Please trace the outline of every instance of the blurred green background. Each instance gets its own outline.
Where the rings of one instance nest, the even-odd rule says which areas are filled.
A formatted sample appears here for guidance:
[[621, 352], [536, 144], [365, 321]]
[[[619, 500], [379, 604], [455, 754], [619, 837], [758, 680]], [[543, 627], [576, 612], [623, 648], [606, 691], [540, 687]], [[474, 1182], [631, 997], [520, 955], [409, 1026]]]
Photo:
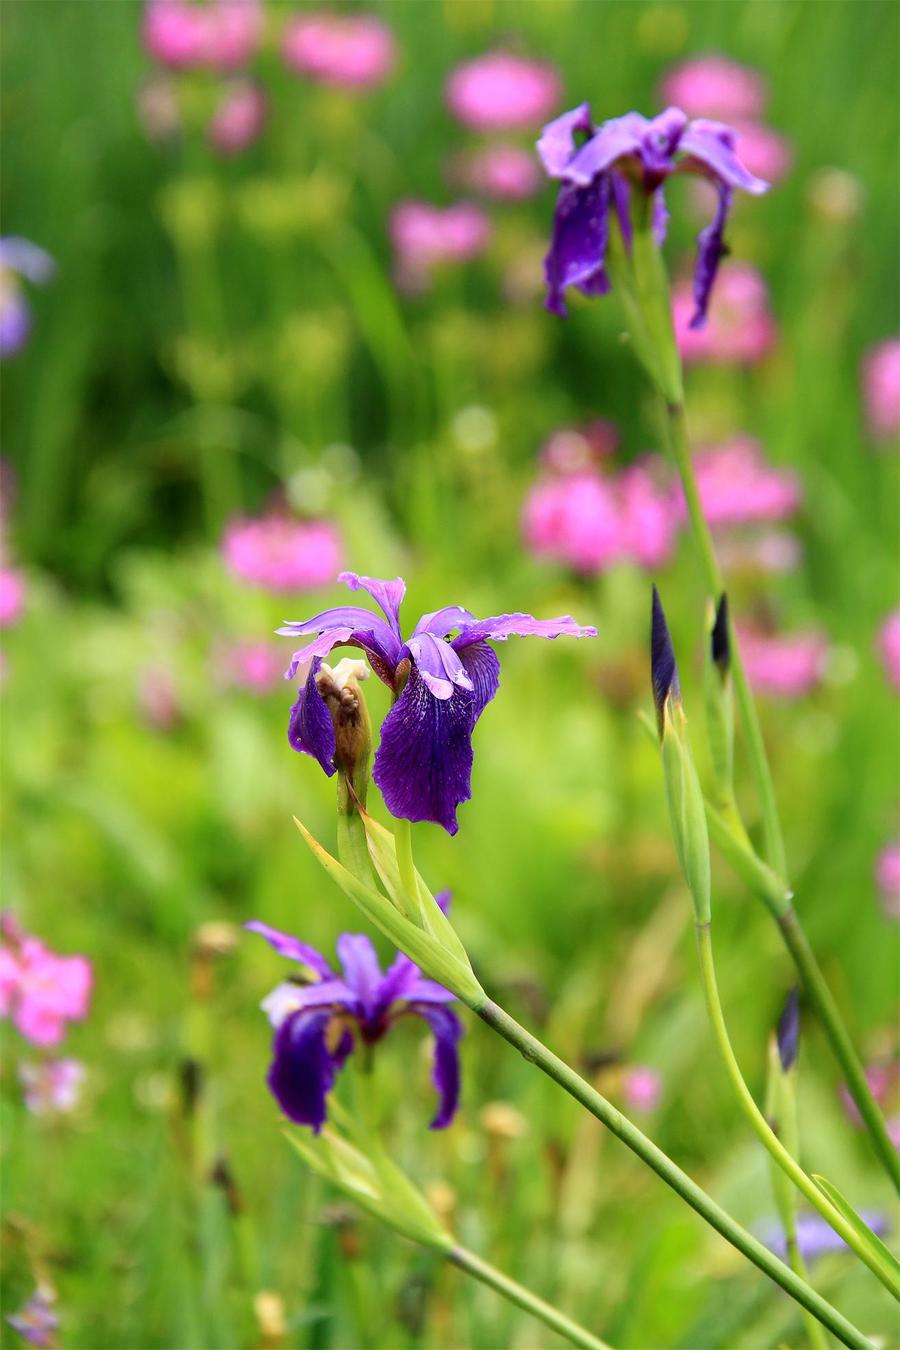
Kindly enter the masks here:
[[[393, 286], [387, 218], [400, 197], [447, 200], [446, 158], [474, 141], [449, 118], [440, 90], [456, 62], [506, 42], [560, 67], [567, 106], [590, 98], [597, 118], [655, 109], [665, 69], [693, 53], [720, 51], [761, 71], [772, 85], [767, 120], [792, 142], [793, 170], [765, 200], [740, 205], [730, 237], [735, 253], [764, 272], [781, 336], [772, 355], [755, 368], [692, 367], [687, 398], [698, 441], [747, 431], [803, 479], [802, 566], [737, 588], [737, 612], [763, 612], [781, 629], [822, 628], [832, 645], [826, 680], [803, 699], [762, 704], [799, 911], [866, 1062], [895, 1052], [898, 933], [879, 905], [872, 871], [898, 812], [897, 703], [876, 655], [877, 630], [897, 596], [898, 457], [872, 445], [862, 419], [859, 367], [866, 349], [897, 331], [898, 8], [891, 3], [689, 3], [457, 0], [373, 5], [395, 32], [400, 62], [384, 88], [355, 98], [313, 86], [282, 68], [274, 35], [290, 10], [268, 4], [269, 38], [253, 65], [271, 100], [267, 129], [242, 157], [216, 158], [201, 132], [214, 94], [212, 77], [181, 76], [185, 132], [171, 143], [150, 143], [135, 104], [154, 67], [140, 44], [141, 7], [126, 0], [7, 0], [2, 9], [3, 232], [34, 239], [57, 260], [57, 278], [29, 295], [35, 325], [27, 348], [4, 366], [2, 452], [15, 476], [5, 548], [27, 579], [25, 614], [6, 634], [2, 696], [3, 903], [56, 950], [89, 954], [97, 982], [91, 1013], [65, 1044], [89, 1069], [84, 1101], [69, 1119], [36, 1119], [24, 1109], [15, 1070], [29, 1048], [3, 1026], [3, 1313], [20, 1306], [42, 1270], [57, 1289], [65, 1347], [534, 1347], [554, 1344], [552, 1334], [341, 1204], [289, 1154], [264, 1083], [270, 1032], [257, 1004], [282, 975], [282, 963], [254, 937], [206, 964], [196, 956], [199, 926], [259, 917], [323, 947], [363, 923], [307, 857], [289, 818], [297, 813], [327, 845], [333, 838], [333, 785], [285, 744], [289, 685], [256, 695], [223, 676], [222, 650], [336, 602], [341, 588], [280, 598], [234, 579], [218, 546], [226, 521], [281, 501], [339, 524], [350, 568], [408, 580], [406, 618], [454, 602], [478, 612], [570, 613], [601, 630], [596, 644], [505, 644], [501, 691], [477, 729], [473, 796], [454, 840], [430, 825], [416, 829], [418, 862], [434, 888], [453, 888], [455, 920], [485, 984], [619, 1102], [626, 1065], [650, 1064], [663, 1078], [649, 1133], [746, 1224], [772, 1217], [766, 1161], [731, 1099], [710, 1045], [695, 968], [689, 906], [670, 843], [658, 759], [634, 716], [647, 703], [648, 575], [623, 564], [590, 581], [528, 556], [518, 522], [539, 447], [553, 430], [608, 416], [620, 425], [622, 463], [659, 446], [654, 404], [621, 336], [616, 298], [575, 307], [565, 325], [543, 311], [539, 270], [554, 194], [492, 208], [494, 235], [484, 258], [442, 273], [426, 295], [406, 298]], [[800, 1345], [799, 1314], [566, 1098], [468, 1018], [461, 1116], [446, 1134], [431, 1136], [428, 1054], [412, 1026], [385, 1043], [376, 1074], [395, 1158], [438, 1199], [467, 1243], [623, 1348]], [[793, 976], [771, 922], [723, 868], [714, 873], [720, 980], [738, 1054], [754, 1092], [761, 1093], [766, 1040]], [[866, 1207], [885, 1208], [885, 1188], [863, 1140], [842, 1113], [834, 1062], [808, 1018], [800, 1077], [803, 1158]], [[703, 588], [688, 539], [658, 576], [676, 639], [698, 746]], [[838, 1255], [816, 1267], [818, 1285], [869, 1333], [891, 1337], [891, 1308], [868, 1277]], [[682, 184], [675, 185], [668, 255], [676, 272], [689, 265], [697, 225]], [[852, 174], [852, 210], [828, 212], [814, 188], [826, 167]], [[262, 1289], [282, 1299], [286, 1329], [266, 1332], [253, 1302]], [[204, 1100], [192, 1115], [185, 1097], [185, 1059], [204, 1063]], [[240, 1197], [210, 1178], [196, 1160], [224, 1158]], [[505, 1134], [485, 1106], [500, 1100], [514, 1109]], [[739, 745], [742, 801], [757, 824]], [[373, 717], [388, 707], [382, 686], [371, 690]]]

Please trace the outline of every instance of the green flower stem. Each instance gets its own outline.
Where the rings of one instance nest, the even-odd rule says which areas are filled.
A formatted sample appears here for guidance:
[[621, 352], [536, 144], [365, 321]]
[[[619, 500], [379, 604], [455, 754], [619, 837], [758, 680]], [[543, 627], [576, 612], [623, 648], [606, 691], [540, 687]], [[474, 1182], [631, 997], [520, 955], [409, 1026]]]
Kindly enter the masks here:
[[858, 1232], [829, 1201], [786, 1149], [765, 1119], [744, 1080], [730, 1041], [718, 992], [712, 949], [711, 925], [706, 921], [695, 925], [704, 995], [716, 1044], [739, 1102], [753, 1129], [768, 1152], [807, 1200], [895, 1297], [900, 1298], [900, 1283], [895, 1274], [866, 1242], [860, 1239]]
[[610, 1350], [609, 1346], [528, 1290], [464, 1247], [454, 1246], [447, 1254], [448, 1260], [501, 1295], [509, 1301], [527, 1311], [574, 1344], [587, 1350]]
[[[793, 1221], [785, 1234], [788, 1260], [792, 1270], [804, 1282], [809, 1283], [808, 1271], [799, 1247], [796, 1232], [796, 1226]], [[821, 1325], [805, 1307], [802, 1311], [807, 1337], [811, 1350], [828, 1350], [828, 1340]]]
[[873, 1144], [896, 1190], [900, 1195], [900, 1158], [890, 1138], [885, 1121], [873, 1097], [864, 1072], [830, 991], [814, 955], [796, 912], [791, 904], [778, 918], [778, 925], [802, 980], [804, 988], [828, 1037], [833, 1052], [844, 1074], [848, 1088], [866, 1126]]
[[856, 1350], [871, 1350], [871, 1345], [859, 1331], [810, 1286], [732, 1218], [660, 1149], [585, 1080], [490, 999], [477, 1011], [483, 1020], [597, 1118], [719, 1233], [801, 1305], [809, 1311], [845, 1345]]

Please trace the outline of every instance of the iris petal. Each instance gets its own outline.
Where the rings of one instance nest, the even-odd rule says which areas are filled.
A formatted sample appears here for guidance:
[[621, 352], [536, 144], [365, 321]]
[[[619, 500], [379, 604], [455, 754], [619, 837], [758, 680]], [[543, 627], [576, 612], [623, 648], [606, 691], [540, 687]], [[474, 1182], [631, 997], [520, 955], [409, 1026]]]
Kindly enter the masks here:
[[336, 748], [336, 736], [331, 714], [317, 687], [316, 680], [321, 664], [321, 657], [315, 657], [311, 663], [305, 684], [300, 686], [297, 699], [290, 711], [288, 733], [289, 744], [296, 751], [305, 753], [316, 759], [325, 773], [331, 777], [336, 771], [333, 761]]
[[560, 191], [556, 207], [550, 248], [544, 260], [545, 279], [548, 287], [547, 308], [564, 318], [567, 312], [563, 291], [573, 284], [588, 294], [604, 293], [610, 288], [605, 269], [611, 190], [609, 175], [603, 174], [583, 188], [564, 184]]
[[334, 1053], [327, 1048], [327, 1033], [332, 1014], [328, 1011], [305, 1011], [301, 1010], [286, 1019], [276, 1033], [274, 1058], [267, 1077], [269, 1087], [286, 1116], [294, 1122], [310, 1126], [318, 1133], [326, 1117], [326, 1098], [336, 1076], [352, 1046], [352, 1037], [345, 1033]]
[[430, 1129], [442, 1129], [450, 1124], [458, 1106], [460, 1087], [460, 1072], [458, 1052], [458, 1043], [463, 1030], [458, 1018], [449, 1008], [429, 1004], [410, 1007], [428, 1023], [435, 1037], [435, 1051], [432, 1080], [439, 1097], [438, 1109], [430, 1125]]

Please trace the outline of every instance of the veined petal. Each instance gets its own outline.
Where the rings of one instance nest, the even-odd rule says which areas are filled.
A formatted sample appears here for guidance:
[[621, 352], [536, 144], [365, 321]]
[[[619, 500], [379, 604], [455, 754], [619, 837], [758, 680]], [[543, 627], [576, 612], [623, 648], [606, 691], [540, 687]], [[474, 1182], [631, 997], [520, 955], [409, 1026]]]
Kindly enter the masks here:
[[729, 127], [721, 123], [704, 119], [699, 119], [690, 123], [681, 138], [679, 148], [686, 158], [679, 167], [690, 169], [693, 161], [723, 184], [733, 188], [739, 188], [754, 195], [760, 195], [766, 192], [770, 186], [768, 182], [755, 176], [740, 162], [735, 151], [735, 134]]
[[[293, 653], [288, 669], [285, 674], [285, 679], [293, 679], [300, 667], [308, 662], [323, 658], [336, 646], [348, 643], [353, 635], [353, 629], [347, 626], [331, 628], [321, 633], [309, 643]], [[280, 635], [293, 635], [291, 627], [285, 626], [275, 631]]]
[[276, 1032], [273, 1061], [267, 1079], [269, 1087], [286, 1116], [294, 1122], [311, 1126], [317, 1134], [326, 1118], [326, 1097], [333, 1084], [336, 1074], [352, 1047], [352, 1039], [348, 1032], [343, 1035], [335, 1053], [328, 1050], [327, 1034], [332, 1013], [322, 1010], [300, 1011], [288, 1017]]
[[456, 1014], [446, 1007], [425, 1003], [410, 1008], [430, 1025], [435, 1038], [435, 1053], [432, 1080], [439, 1097], [438, 1111], [429, 1126], [433, 1129], [441, 1129], [450, 1124], [458, 1106], [460, 1086], [460, 1073], [457, 1044], [464, 1030]]
[[718, 198], [716, 212], [712, 222], [699, 235], [693, 282], [693, 295], [695, 310], [689, 325], [692, 330], [704, 326], [713, 285], [721, 260], [728, 252], [724, 239], [724, 232], [732, 197], [732, 189], [720, 182], [717, 186]]
[[546, 307], [562, 317], [566, 316], [565, 289], [573, 284], [587, 294], [600, 294], [609, 290], [609, 283], [605, 268], [605, 259], [608, 237], [611, 185], [609, 176], [604, 174], [583, 188], [566, 183], [562, 186], [557, 200], [550, 248], [544, 260], [544, 270], [548, 291]]
[[458, 651], [474, 642], [486, 639], [504, 641], [511, 636], [534, 636], [553, 640], [560, 636], [568, 636], [577, 638], [597, 636], [597, 629], [592, 626], [579, 626], [571, 616], [560, 616], [555, 618], [540, 620], [529, 614], [517, 612], [483, 619], [465, 628], [453, 641], [453, 645]]
[[[489, 701], [494, 697], [498, 690], [500, 665], [497, 655], [485, 641], [469, 641], [458, 648], [460, 658], [473, 684], [471, 712], [473, 727]], [[447, 903], [449, 904], [450, 892], [445, 892]], [[436, 899], [441, 902], [440, 894]]]
[[347, 1007], [352, 1001], [352, 993], [342, 980], [335, 978], [320, 981], [314, 984], [303, 986], [290, 981], [282, 982], [262, 1000], [260, 1006], [276, 1031], [287, 1018], [296, 1012], [308, 1009], [341, 1006]]
[[448, 606], [421, 616], [413, 632], [414, 637], [426, 632], [433, 634], [437, 637], [445, 637], [452, 631], [461, 627], [466, 623], [474, 621], [475, 616], [467, 609], [457, 606]]
[[473, 684], [458, 655], [451, 645], [429, 632], [425, 632], [412, 637], [407, 645], [411, 655], [431, 693], [438, 699], [446, 700], [452, 696], [456, 687], [472, 692]]
[[288, 734], [289, 745], [296, 751], [305, 753], [316, 759], [326, 774], [331, 777], [336, 771], [333, 761], [336, 748], [336, 736], [331, 714], [319, 692], [316, 680], [321, 664], [321, 658], [317, 656], [312, 660], [305, 684], [300, 686], [297, 699], [290, 711]]
[[377, 955], [370, 939], [364, 934], [350, 934], [344, 933], [337, 939], [337, 951], [344, 973], [345, 980], [357, 1000], [363, 1017], [370, 1017], [377, 1001], [380, 986], [383, 979]]
[[579, 133], [593, 134], [594, 128], [592, 123], [589, 104], [585, 102], [574, 109], [560, 116], [545, 126], [537, 143], [537, 151], [545, 171], [550, 177], [559, 178], [563, 177], [576, 149], [575, 135]]
[[405, 582], [401, 578], [389, 579], [378, 579], [346, 571], [339, 573], [338, 579], [353, 590], [364, 589], [374, 598], [383, 611], [394, 633], [400, 638], [399, 609], [406, 592]]
[[245, 929], [260, 935], [283, 957], [306, 965], [325, 979], [336, 978], [334, 972], [325, 958], [317, 950], [293, 936], [276, 929], [260, 921], [255, 920], [245, 923]]
[[403, 692], [388, 714], [382, 728], [381, 742], [374, 761], [373, 777], [392, 816], [413, 821], [431, 821], [441, 825], [452, 835], [457, 832], [456, 807], [471, 796], [470, 780], [473, 756], [471, 740], [473, 695], [459, 688], [449, 699], [439, 700], [431, 692], [414, 664]]

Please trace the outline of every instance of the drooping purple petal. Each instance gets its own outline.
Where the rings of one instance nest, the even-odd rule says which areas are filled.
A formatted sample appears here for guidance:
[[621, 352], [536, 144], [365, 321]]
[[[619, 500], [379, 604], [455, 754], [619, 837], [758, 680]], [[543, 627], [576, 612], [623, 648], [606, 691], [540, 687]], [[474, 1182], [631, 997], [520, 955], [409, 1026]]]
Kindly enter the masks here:
[[474, 621], [475, 617], [469, 610], [458, 606], [448, 606], [439, 610], [427, 613], [420, 618], [413, 631], [413, 638], [423, 633], [431, 633], [438, 637], [445, 637], [452, 631], [461, 627], [467, 623]]
[[545, 171], [551, 177], [558, 178], [563, 177], [576, 149], [575, 137], [578, 133], [592, 135], [594, 130], [588, 102], [562, 115], [545, 126], [537, 144], [537, 151]]
[[335, 974], [326, 959], [317, 950], [293, 936], [276, 929], [260, 921], [255, 920], [245, 923], [245, 929], [260, 935], [283, 957], [306, 965], [325, 979], [334, 978]]
[[286, 1019], [297, 1011], [326, 1007], [351, 1009], [355, 1002], [354, 995], [343, 980], [332, 978], [308, 985], [299, 985], [291, 981], [286, 981], [277, 986], [262, 1001], [260, 1006], [276, 1031]]
[[602, 175], [583, 188], [565, 184], [560, 190], [556, 206], [550, 248], [544, 260], [544, 272], [548, 290], [546, 308], [563, 318], [568, 314], [563, 292], [573, 284], [588, 295], [604, 294], [611, 287], [605, 270], [605, 256], [608, 239], [609, 211], [611, 187], [608, 175]]
[[317, 687], [316, 680], [321, 664], [321, 657], [315, 657], [311, 662], [306, 682], [298, 689], [298, 698], [290, 710], [288, 734], [289, 745], [296, 751], [305, 753], [316, 759], [326, 774], [331, 777], [336, 771], [333, 761], [336, 748], [336, 736], [331, 714]]
[[378, 999], [379, 989], [383, 979], [377, 955], [370, 939], [365, 934], [350, 934], [344, 933], [337, 939], [337, 950], [347, 984], [358, 1002], [360, 1013], [364, 1019], [370, 1017]]
[[452, 646], [429, 632], [423, 632], [411, 638], [407, 645], [413, 660], [428, 688], [435, 697], [442, 700], [450, 699], [457, 687], [471, 692], [473, 688], [472, 680], [465, 670], [459, 656]]
[[345, 1032], [335, 1052], [328, 1051], [327, 1034], [332, 1015], [327, 1011], [298, 1011], [283, 1022], [275, 1037], [274, 1058], [267, 1077], [269, 1087], [286, 1116], [294, 1122], [310, 1126], [318, 1133], [326, 1117], [326, 1097], [332, 1086], [337, 1072], [352, 1047], [352, 1038]]
[[[458, 649], [460, 658], [473, 684], [471, 714], [473, 727], [489, 701], [494, 697], [498, 690], [500, 665], [496, 653], [483, 641], [472, 642], [467, 640], [464, 645], [460, 645]], [[446, 895], [449, 904], [449, 891]]]
[[460, 1086], [460, 1071], [457, 1045], [463, 1031], [462, 1025], [454, 1012], [447, 1008], [424, 1002], [409, 1009], [422, 1017], [430, 1026], [435, 1038], [435, 1053], [432, 1080], [439, 1097], [438, 1109], [430, 1125], [430, 1129], [441, 1129], [450, 1124], [458, 1106]]
[[532, 636], [553, 640], [561, 635], [578, 638], [598, 636], [596, 627], [578, 625], [571, 616], [560, 616], [555, 618], [540, 620], [527, 613], [517, 612], [483, 619], [467, 626], [452, 642], [457, 651], [474, 642], [485, 640], [504, 641], [511, 636]]
[[406, 592], [405, 582], [401, 578], [389, 579], [381, 579], [365, 576], [348, 571], [339, 573], [338, 579], [352, 590], [364, 589], [374, 598], [383, 611], [394, 633], [400, 638], [399, 609]]
[[732, 189], [719, 182], [717, 208], [713, 220], [699, 235], [693, 282], [693, 295], [695, 310], [688, 327], [698, 329], [704, 326], [713, 285], [721, 260], [727, 254], [724, 233], [732, 196]]
[[443, 700], [434, 697], [416, 668], [412, 665], [408, 680], [402, 694], [388, 714], [382, 728], [381, 742], [374, 761], [373, 776], [392, 815], [412, 821], [430, 821], [442, 825], [451, 835], [457, 832], [456, 807], [471, 796], [470, 782], [473, 757], [471, 741], [473, 695], [458, 688], [451, 698]]
[[754, 195], [761, 195], [769, 189], [770, 184], [752, 174], [739, 160], [735, 151], [736, 140], [734, 131], [724, 124], [706, 119], [697, 119], [689, 124], [681, 139], [679, 148], [685, 158], [678, 167], [690, 171], [700, 165], [716, 180], [732, 188], [739, 188]]

